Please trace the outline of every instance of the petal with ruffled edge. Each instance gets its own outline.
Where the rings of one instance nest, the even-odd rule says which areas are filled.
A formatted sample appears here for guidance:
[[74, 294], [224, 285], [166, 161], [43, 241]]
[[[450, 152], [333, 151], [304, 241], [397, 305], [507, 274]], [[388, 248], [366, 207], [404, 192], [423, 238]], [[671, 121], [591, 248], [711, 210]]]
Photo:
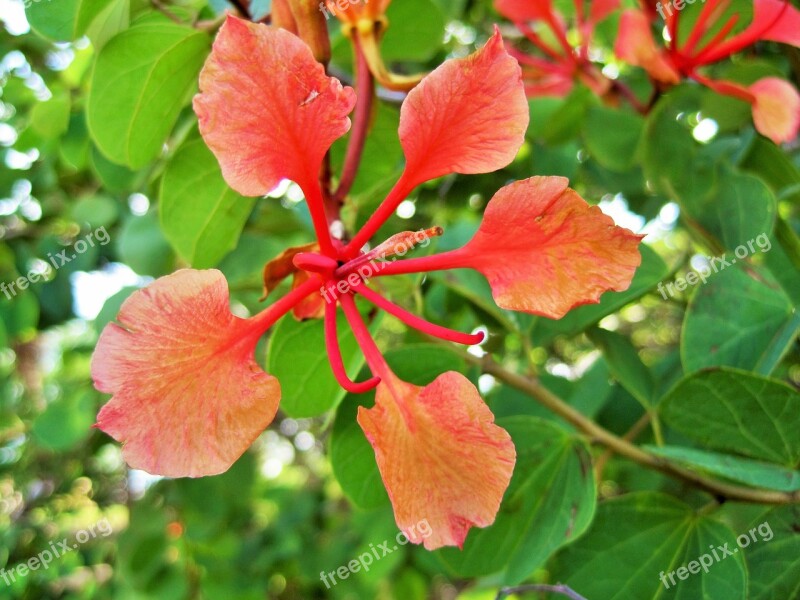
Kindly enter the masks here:
[[308, 46], [287, 31], [244, 21], [229, 15], [215, 40], [212, 51], [200, 75], [200, 93], [194, 99], [194, 109], [198, 116], [200, 131], [206, 143], [219, 160], [224, 178], [231, 187], [243, 195], [258, 196], [270, 191], [284, 178], [301, 184], [316, 181], [323, 158], [333, 142], [350, 130], [350, 120], [347, 115], [352, 111], [356, 98], [352, 88], [342, 86], [338, 80], [327, 76], [322, 65], [315, 60]]
[[797, 136], [800, 129], [800, 95], [793, 85], [789, 82], [776, 77], [766, 77], [749, 86], [748, 90], [755, 98], [752, 109], [754, 124], [759, 132], [778, 144], [794, 140]]
[[409, 93], [401, 108], [399, 135], [407, 162], [404, 177], [406, 181], [416, 184], [451, 173], [471, 174], [491, 172], [504, 167], [512, 161], [522, 144], [529, 120], [529, 110], [521, 77], [520, 65], [505, 50], [499, 31], [496, 27], [494, 34], [484, 47], [468, 57], [448, 60], [426, 77]]
[[263, 372], [254, 361], [253, 354], [260, 332], [256, 322], [236, 317], [230, 313], [228, 288], [224, 277], [219, 271], [182, 270], [160, 279], [129, 297], [121, 307], [117, 323], [111, 323], [102, 332], [92, 359], [91, 371], [96, 389], [114, 395], [98, 414], [97, 426], [123, 444], [123, 456], [130, 466], [155, 474], [174, 477], [194, 477], [217, 474], [226, 471], [243, 453], [274, 418], [280, 398], [280, 387], [277, 379]]
[[664, 55], [657, 46], [652, 33], [650, 21], [645, 14], [637, 10], [626, 10], [621, 15], [618, 33], [614, 49], [616, 56], [631, 65], [643, 68], [655, 79], [662, 82], [674, 84], [680, 82], [680, 74], [666, 59]]
[[641, 258], [637, 248], [642, 237], [617, 225], [596, 206], [591, 206], [568, 186], [568, 180], [560, 177], [534, 177], [505, 186], [489, 202], [481, 224], [473, 239], [460, 249], [440, 256], [440, 260], [452, 267], [470, 267], [483, 273], [490, 283], [495, 301], [502, 308], [527, 312], [559, 319], [575, 306], [598, 302], [601, 294], [609, 290], [621, 291], [627, 289]]
[[377, 387], [375, 407], [368, 409], [359, 407], [358, 420], [374, 450], [381, 475], [392, 502], [397, 525], [413, 543], [421, 543], [430, 550], [446, 546], [462, 547], [468, 531], [472, 526], [485, 527], [493, 522], [512, 474], [516, 456], [514, 446], [508, 433], [494, 423], [494, 417], [470, 381], [458, 372], [446, 372], [426, 387], [416, 386], [392, 377], [385, 377]]

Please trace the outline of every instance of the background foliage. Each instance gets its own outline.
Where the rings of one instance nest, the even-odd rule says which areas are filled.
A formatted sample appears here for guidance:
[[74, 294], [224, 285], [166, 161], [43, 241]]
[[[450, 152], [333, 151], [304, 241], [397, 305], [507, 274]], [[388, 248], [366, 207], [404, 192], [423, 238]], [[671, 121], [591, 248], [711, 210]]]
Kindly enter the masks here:
[[[781, 149], [754, 132], [748, 105], [686, 83], [661, 96], [647, 115], [602, 103], [580, 86], [565, 99], [532, 98], [528, 140], [513, 165], [492, 175], [445, 178], [423, 187], [403, 207], [390, 230], [444, 226], [438, 249], [454, 247], [470, 237], [491, 194], [510, 180], [548, 174], [568, 176], [573, 187], [625, 225], [648, 234], [632, 287], [553, 322], [495, 308], [484, 280], [464, 272], [392, 279], [392, 295], [436, 321], [466, 331], [483, 325], [491, 333], [484, 358], [433, 345], [387, 317], [379, 330], [393, 368], [401, 378], [424, 385], [446, 369], [460, 370], [477, 382], [500, 423], [512, 434], [520, 458], [495, 525], [471, 532], [463, 551], [402, 547], [328, 590], [319, 577], [398, 534], [371, 450], [355, 421], [356, 408], [373, 400], [340, 391], [322, 354], [322, 323], [283, 320], [259, 348], [260, 361], [285, 384], [281, 412], [273, 425], [227, 474], [200, 480], [163, 480], [125, 469], [118, 444], [90, 427], [104, 398], [90, 385], [89, 360], [98, 334], [132, 290], [183, 265], [223, 270], [239, 313], [258, 311], [263, 264], [284, 248], [311, 240], [310, 219], [293, 185], [260, 200], [243, 199], [225, 185], [216, 161], [200, 139], [190, 103], [224, 5], [220, 0], [44, 0], [23, 6], [3, 0], [0, 53], [0, 281], [11, 282], [63, 251], [76, 255], [49, 279], [0, 300], [0, 564], [8, 570], [106, 517], [114, 531], [1, 588], [0, 598], [459, 598], [492, 599], [502, 585], [564, 581], [590, 600], [663, 598], [800, 599], [800, 507], [776, 502], [800, 491], [800, 367], [798, 353], [800, 152], [797, 145]], [[394, 0], [383, 59], [410, 72], [433, 67], [484, 42], [498, 16], [485, 0]], [[363, 222], [400, 172], [402, 156], [396, 133], [400, 104], [390, 95], [381, 102], [345, 217], [351, 225]], [[798, 82], [800, 53], [786, 47], [763, 44], [714, 69], [744, 83], [774, 73]], [[672, 570], [768, 521], [775, 538], [758, 542], [667, 590], [659, 573]], [[549, 390], [585, 420], [647, 452], [649, 467], [610, 451], [604, 440], [542, 406]], [[728, 256], [761, 234], [768, 241], [701, 283], [667, 295], [659, 287], [704, 267], [706, 257]], [[598, 61], [646, 97], [649, 85], [642, 73], [614, 62], [615, 17], [598, 29]], [[333, 74], [351, 80], [351, 49], [332, 20]], [[756, 503], [703, 490], [709, 480], [754, 492]], [[102, 227], [111, 240], [76, 254], [76, 243]], [[357, 368], [362, 359], [352, 339], [342, 339], [345, 361]], [[532, 391], [514, 383], [519, 375], [542, 386]], [[345, 142], [333, 148], [334, 167], [343, 161]]]

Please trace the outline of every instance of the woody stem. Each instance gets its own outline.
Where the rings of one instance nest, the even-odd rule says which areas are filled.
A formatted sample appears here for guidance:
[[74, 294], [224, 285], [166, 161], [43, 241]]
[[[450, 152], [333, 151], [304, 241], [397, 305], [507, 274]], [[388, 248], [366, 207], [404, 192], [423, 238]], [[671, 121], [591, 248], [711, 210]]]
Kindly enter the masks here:
[[674, 478], [682, 480], [715, 496], [746, 502], [780, 505], [800, 503], [800, 491], [788, 492], [754, 489], [719, 481], [692, 471], [663, 458], [649, 453], [602, 427], [567, 403], [536, 380], [528, 378], [508, 370], [494, 360], [491, 356], [477, 357], [468, 352], [455, 349], [466, 362], [480, 367], [482, 371], [515, 388], [538, 401], [541, 405], [561, 417], [581, 431], [593, 441], [601, 443], [614, 452], [648, 468], [654, 469]]

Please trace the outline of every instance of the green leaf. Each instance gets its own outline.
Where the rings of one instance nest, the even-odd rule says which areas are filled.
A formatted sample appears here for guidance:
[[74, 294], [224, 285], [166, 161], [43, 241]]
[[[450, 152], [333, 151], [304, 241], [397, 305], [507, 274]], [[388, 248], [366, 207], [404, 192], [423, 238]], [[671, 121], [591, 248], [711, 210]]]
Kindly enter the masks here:
[[[406, 0], [402, 2], [392, 2], [389, 6], [386, 15], [389, 21], [389, 26], [381, 42], [381, 54], [384, 60], [388, 63], [392, 61], [428, 61], [441, 48], [444, 37], [444, 20], [441, 10], [430, 0]], [[422, 14], [426, 18], [418, 18]]]
[[712, 264], [714, 273], [709, 274], [706, 285], [700, 285], [691, 299], [684, 321], [681, 342], [681, 359], [685, 370], [689, 372], [712, 366], [730, 366], [754, 370], [764, 375], [770, 374], [793, 343], [800, 326], [800, 320], [791, 302], [780, 287], [768, 279], [766, 272], [752, 273], [733, 266], [736, 257], [724, 256], [719, 258], [731, 262], [730, 268], [715, 258]]
[[155, 212], [152, 211], [143, 216], [135, 216], [128, 219], [123, 225], [117, 237], [117, 249], [123, 261], [138, 274], [156, 277], [167, 274], [173, 270], [175, 256], [160, 227]]
[[595, 509], [596, 493], [591, 459], [588, 449], [582, 441], [554, 423], [533, 417], [520, 416], [497, 420], [511, 435], [517, 451], [515, 471], [494, 524], [486, 528], [470, 530], [462, 550], [448, 548], [437, 552], [443, 563], [460, 576], [481, 576], [503, 570], [502, 581], [506, 584], [515, 584], [525, 579], [555, 551], [580, 536], [590, 525]]
[[649, 407], [652, 402], [655, 390], [655, 382], [652, 375], [641, 359], [636, 349], [628, 338], [620, 334], [599, 328], [595, 328], [588, 332], [589, 339], [601, 349], [613, 375], [625, 389], [645, 407]]
[[798, 533], [797, 506], [775, 507], [751, 522], [748, 529], [748, 534], [755, 528], [763, 543], [754, 544], [748, 548], [746, 556], [750, 576], [749, 595], [750, 600], [781, 600], [800, 597], [800, 537]]
[[583, 128], [583, 133], [587, 148], [595, 160], [601, 165], [613, 171], [624, 172], [633, 166], [636, 152], [644, 126], [644, 121], [642, 117], [634, 112], [610, 108], [602, 106], [592, 106], [587, 113]]
[[98, 195], [85, 198], [80, 200], [71, 207], [70, 214], [72, 218], [81, 226], [87, 225], [94, 230], [101, 227], [109, 227], [117, 220], [120, 211], [117, 202], [113, 199], [106, 196], [102, 196]]
[[330, 439], [329, 456], [334, 476], [345, 494], [352, 503], [363, 509], [373, 509], [390, 503], [388, 495], [383, 485], [372, 448], [357, 421], [358, 410], [365, 400], [349, 393], [339, 406]]
[[796, 436], [800, 428], [800, 393], [779, 381], [732, 369], [720, 369], [696, 373], [685, 378], [662, 399], [661, 411], [667, 424], [689, 438], [708, 448], [728, 451], [758, 459], [762, 459], [792, 468], [800, 461], [800, 437]]
[[700, 194], [686, 193], [681, 196], [681, 207], [689, 217], [717, 239], [725, 249], [735, 251], [739, 248], [744, 248], [743, 257], [749, 249], [746, 244], [761, 235], [769, 235], [773, 229], [777, 208], [777, 204], [774, 194], [761, 180], [754, 176], [740, 173], [723, 164], [718, 169], [716, 176], [711, 179], [711, 185]]
[[[689, 506], [668, 495], [651, 492], [624, 495], [601, 503], [590, 531], [560, 555], [554, 579], [565, 583], [585, 597], [607, 600], [643, 600], [672, 598], [684, 600], [719, 598], [737, 600], [746, 598], [747, 573], [742, 552], [738, 552], [734, 533], [726, 526], [707, 517], [697, 515]], [[719, 561], [714, 560], [713, 550], [725, 544], [733, 553], [730, 557], [718, 550]], [[708, 566], [704, 570], [700, 563], [701, 559]]]
[[114, 163], [109, 160], [98, 150], [96, 146], [92, 145], [89, 157], [91, 167], [105, 188], [111, 193], [128, 192], [133, 191], [138, 173], [118, 164]]
[[[331, 369], [326, 351], [323, 320], [315, 319], [299, 322], [292, 315], [288, 315], [279, 322], [270, 339], [266, 371], [278, 378], [281, 384], [281, 409], [288, 415], [296, 418], [317, 416], [335, 407], [346, 394], [336, 380]], [[337, 319], [337, 329], [343, 362], [350, 377], [355, 377], [365, 360], [344, 317], [340, 312]]]
[[160, 154], [163, 145], [176, 122], [179, 114], [196, 88], [199, 70], [208, 53], [209, 39], [204, 32], [167, 22], [147, 22], [135, 26], [114, 37], [100, 52], [93, 71], [87, 109], [87, 120], [90, 134], [100, 150], [112, 161], [134, 168], [142, 167]]
[[28, 0], [26, 14], [33, 31], [53, 41], [66, 42], [75, 40], [86, 34], [98, 50], [110, 37], [129, 26], [130, 0]]
[[195, 268], [201, 269], [215, 266], [227, 253], [234, 249], [244, 226], [255, 204], [255, 198], [245, 198], [229, 188], [222, 176], [217, 160], [200, 138], [184, 143], [168, 165], [161, 182], [160, 195], [160, 222], [165, 235], [180, 256]]
[[655, 446], [644, 446], [652, 454], [658, 455], [691, 468], [752, 486], [787, 492], [800, 491], [800, 471], [786, 469], [773, 464], [690, 448], [670, 446], [659, 447]]

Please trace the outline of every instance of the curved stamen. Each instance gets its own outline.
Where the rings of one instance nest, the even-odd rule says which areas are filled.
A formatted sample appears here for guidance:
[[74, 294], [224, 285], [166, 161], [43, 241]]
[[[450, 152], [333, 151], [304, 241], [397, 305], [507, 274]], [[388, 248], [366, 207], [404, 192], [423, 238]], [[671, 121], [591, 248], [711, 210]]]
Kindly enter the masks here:
[[379, 349], [373, 339], [356, 306], [352, 295], [348, 293], [341, 296], [340, 300], [343, 310], [358, 343], [364, 355], [368, 365], [373, 374], [380, 377], [388, 383], [392, 378], [392, 373]]
[[377, 292], [368, 288], [363, 282], [353, 286], [353, 290], [361, 295], [374, 304], [413, 328], [438, 338], [466, 345], [475, 345], [481, 343], [485, 337], [482, 331], [475, 334], [469, 334], [453, 330], [430, 322], [409, 312], [390, 301]]
[[350, 379], [345, 370], [342, 358], [337, 334], [336, 311], [337, 306], [335, 302], [326, 302], [325, 307], [324, 324], [326, 347], [330, 364], [335, 377], [340, 386], [349, 392], [357, 394], [368, 392], [376, 387], [380, 382], [380, 378], [375, 376], [363, 382], [355, 382]]

